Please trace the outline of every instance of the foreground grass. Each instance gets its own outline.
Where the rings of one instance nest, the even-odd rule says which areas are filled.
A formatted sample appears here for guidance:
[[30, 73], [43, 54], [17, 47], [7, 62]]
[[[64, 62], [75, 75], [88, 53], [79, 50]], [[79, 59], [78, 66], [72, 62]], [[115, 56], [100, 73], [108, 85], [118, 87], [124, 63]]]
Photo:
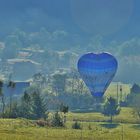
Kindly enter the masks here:
[[[87, 140], [95, 140], [93, 139], [100, 140], [112, 140], [112, 139], [116, 140], [120, 140], [122, 139], [122, 135], [126, 140], [137, 140], [140, 138], [140, 134], [139, 132], [140, 126], [136, 124], [114, 124], [110, 127], [111, 126], [107, 124], [109, 123], [105, 123], [93, 122], [89, 123], [85, 122], [81, 123], [82, 129], [83, 130], [77, 130], [71, 129], [72, 122], [68, 121], [65, 128], [56, 128], [40, 127], [36, 125], [32, 122], [27, 121], [29, 120], [16, 119], [18, 120], [1, 119], [0, 122], [0, 140], [54, 140], [58, 139], [63, 140], [74, 140], [72, 139], [78, 140], [82, 140], [80, 139]], [[89, 127], [90, 125], [90, 129]]]
[[[140, 138], [140, 132], [139, 134], [140, 129], [140, 125], [138, 123], [137, 125], [137, 120], [133, 117], [131, 108], [123, 108], [121, 112], [121, 114], [116, 117], [114, 117], [114, 122], [111, 126], [109, 123], [105, 122], [100, 122], [98, 121], [108, 120], [108, 117], [105, 117], [99, 113], [71, 113], [67, 114], [67, 120], [68, 120], [65, 127], [63, 128], [42, 127], [38, 126], [35, 121], [32, 121], [24, 119], [0, 119], [0, 140], [57, 140], [55, 139], [62, 140], [113, 140], [123, 140], [121, 139], [130, 140], [139, 140]], [[79, 130], [72, 129], [72, 124], [74, 123], [74, 119], [78, 119], [80, 123], [82, 128], [83, 129]], [[97, 121], [99, 122], [94, 122]], [[122, 122], [124, 123], [119, 123]]]

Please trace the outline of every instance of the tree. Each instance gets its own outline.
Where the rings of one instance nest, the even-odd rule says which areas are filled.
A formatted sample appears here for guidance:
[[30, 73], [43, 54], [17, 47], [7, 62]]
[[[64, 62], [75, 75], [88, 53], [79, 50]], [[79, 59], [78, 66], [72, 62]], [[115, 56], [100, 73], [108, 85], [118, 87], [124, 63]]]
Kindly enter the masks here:
[[26, 91], [21, 99], [20, 112], [19, 110], [20, 114], [19, 112], [20, 117], [28, 118], [28, 119], [32, 117], [32, 105], [31, 101], [32, 103], [31, 97]]
[[54, 89], [56, 93], [64, 92], [65, 91], [66, 81], [67, 76], [66, 73], [55, 73], [53, 76], [53, 89]]
[[134, 104], [134, 100], [136, 100], [137, 95], [140, 95], [140, 86], [137, 84], [133, 84], [132, 88], [130, 90], [130, 94], [127, 95], [126, 101], [128, 106], [132, 106]]
[[83, 93], [84, 89], [84, 84], [83, 80], [78, 79], [77, 81], [77, 85], [76, 89], [77, 87], [77, 92], [81, 94]]
[[[15, 118], [19, 117], [19, 107], [17, 102], [16, 101], [12, 103], [12, 109], [10, 113], [10, 115], [11, 118]], [[6, 113], [8, 113], [7, 116], [9, 113], [9, 112]], [[5, 115], [6, 117], [6, 114]], [[8, 117], [9, 117], [9, 116], [8, 116]]]
[[82, 129], [81, 124], [80, 123], [76, 121], [72, 126], [73, 129]]
[[73, 69], [71, 69], [71, 74], [70, 72], [71, 76], [70, 74], [71, 82], [70, 81], [71, 86], [71, 92], [74, 93], [74, 92], [82, 94], [83, 92], [84, 94], [84, 90], [87, 88], [85, 88], [85, 84], [84, 84], [83, 80], [81, 80], [80, 76], [77, 70]]
[[46, 118], [46, 114], [45, 114], [47, 110], [46, 104], [44, 103], [42, 97], [41, 97], [39, 92], [34, 92], [32, 95], [32, 102], [33, 102], [32, 106], [34, 119], [38, 119], [43, 118], [45, 119]]
[[3, 91], [3, 81], [0, 80], [0, 93], [2, 104], [2, 117], [4, 115], [5, 107], [5, 103]]
[[63, 119], [65, 124], [66, 120], [66, 113], [68, 112], [69, 108], [69, 107], [65, 105], [62, 103], [61, 102], [60, 108], [60, 112], [63, 112], [64, 114], [64, 118]]
[[106, 116], [110, 116], [110, 120], [112, 124], [112, 122], [113, 116], [118, 115], [120, 112], [120, 108], [117, 102], [114, 98], [110, 97], [106, 100], [106, 101], [104, 105], [103, 112], [102, 113]]
[[64, 125], [63, 120], [59, 113], [57, 112], [59, 111], [55, 112], [55, 114], [53, 116], [52, 122], [52, 126], [57, 127], [63, 127]]
[[140, 123], [140, 94], [136, 94], [138, 95], [135, 95], [132, 99], [131, 105], [129, 105], [133, 108], [134, 114], [134, 116], [137, 117], [137, 118]]
[[65, 114], [68, 112], [69, 108], [68, 106], [67, 106], [62, 103], [61, 102], [60, 108], [60, 112], [63, 112]]
[[34, 83], [41, 89], [45, 87], [47, 82], [46, 76], [44, 74], [40, 73], [37, 73], [33, 75], [33, 83]]
[[12, 104], [13, 96], [14, 92], [13, 94], [16, 84], [16, 83], [12, 81], [9, 81], [8, 86], [7, 84], [8, 89], [9, 87], [11, 92], [10, 95], [10, 114], [12, 109]]
[[131, 89], [131, 93], [139, 94], [140, 92], [140, 86], [138, 84], [134, 84]]
[[80, 88], [76, 89], [74, 88], [78, 86], [79, 88], [79, 82], [80, 78], [79, 80], [79, 74], [77, 70], [73, 68], [72, 67], [70, 75], [71, 77], [70, 76], [71, 80], [71, 92], [73, 93], [79, 89]]

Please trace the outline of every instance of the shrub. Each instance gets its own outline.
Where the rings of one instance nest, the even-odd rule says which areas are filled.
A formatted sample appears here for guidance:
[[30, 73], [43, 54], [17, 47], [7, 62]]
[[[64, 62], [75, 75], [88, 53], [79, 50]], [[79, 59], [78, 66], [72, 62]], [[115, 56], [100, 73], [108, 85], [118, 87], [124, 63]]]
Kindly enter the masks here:
[[53, 116], [52, 122], [52, 126], [55, 127], [64, 127], [64, 123], [62, 118], [58, 112], [56, 112]]
[[38, 120], [37, 119], [36, 124], [41, 127], [47, 126], [48, 123], [46, 121], [42, 120]]
[[92, 128], [90, 124], [88, 126], [88, 130], [92, 130]]
[[72, 126], [73, 129], [82, 129], [81, 124], [76, 121]]

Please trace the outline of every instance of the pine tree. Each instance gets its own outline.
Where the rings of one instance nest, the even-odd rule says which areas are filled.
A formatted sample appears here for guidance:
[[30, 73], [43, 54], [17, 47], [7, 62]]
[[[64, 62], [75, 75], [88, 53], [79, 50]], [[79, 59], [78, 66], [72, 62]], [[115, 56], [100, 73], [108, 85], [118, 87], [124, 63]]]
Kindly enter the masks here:
[[32, 109], [31, 96], [27, 93], [25, 92], [21, 100], [20, 113], [20, 117], [28, 118], [28, 119], [32, 117]]
[[46, 118], [44, 117], [46, 116], [45, 113], [47, 109], [46, 106], [43, 101], [43, 100], [40, 95], [40, 93], [34, 92], [32, 95], [32, 99], [33, 103], [32, 107], [34, 116], [34, 119]]
[[59, 113], [57, 112], [59, 111], [55, 112], [55, 113], [52, 120], [52, 126], [57, 127], [63, 127], [64, 125], [63, 120]]
[[118, 104], [116, 100], [114, 98], [110, 97], [111, 98], [108, 98], [104, 105], [104, 109], [102, 113], [106, 116], [110, 116], [110, 120], [112, 124], [112, 122], [113, 116], [118, 115], [120, 113], [120, 109]]
[[2, 117], [4, 115], [5, 107], [5, 103], [3, 91], [3, 81], [0, 80], [0, 94], [2, 105]]

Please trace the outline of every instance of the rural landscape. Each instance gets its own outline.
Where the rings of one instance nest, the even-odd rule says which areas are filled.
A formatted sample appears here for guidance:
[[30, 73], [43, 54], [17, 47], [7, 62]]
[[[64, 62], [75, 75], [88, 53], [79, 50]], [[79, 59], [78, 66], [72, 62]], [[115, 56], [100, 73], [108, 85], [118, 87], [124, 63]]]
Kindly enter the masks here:
[[140, 0], [106, 0], [102, 1], [96, 0], [42, 0], [38, 1], [30, 0], [15, 0], [11, 1], [7, 0], [0, 0], [0, 93], [0, 140], [92, 140], [140, 140], [140, 47], [140, 17], [139, 12]]

